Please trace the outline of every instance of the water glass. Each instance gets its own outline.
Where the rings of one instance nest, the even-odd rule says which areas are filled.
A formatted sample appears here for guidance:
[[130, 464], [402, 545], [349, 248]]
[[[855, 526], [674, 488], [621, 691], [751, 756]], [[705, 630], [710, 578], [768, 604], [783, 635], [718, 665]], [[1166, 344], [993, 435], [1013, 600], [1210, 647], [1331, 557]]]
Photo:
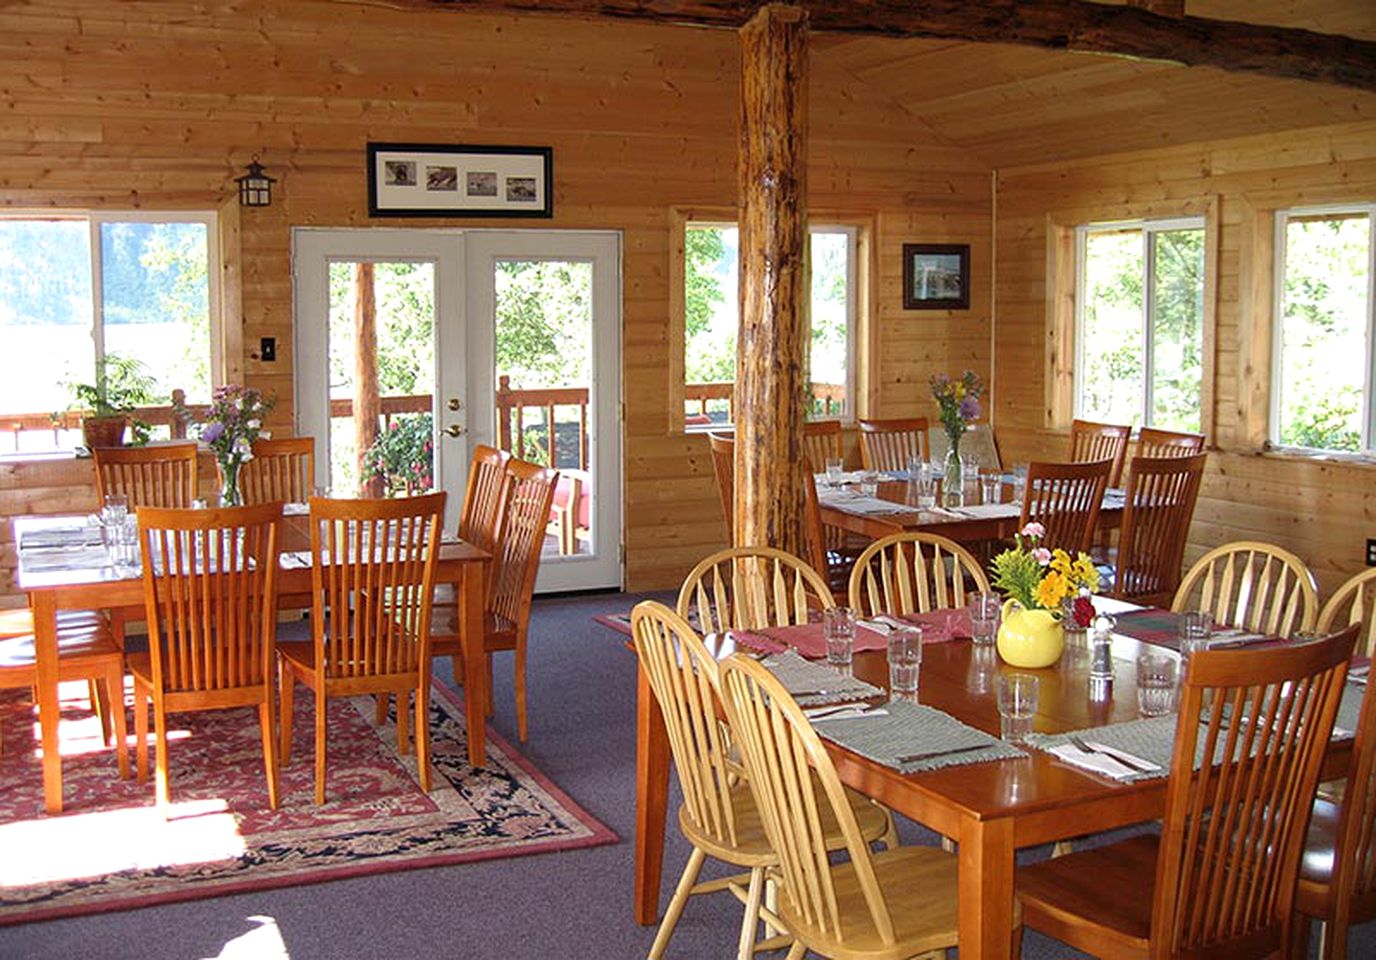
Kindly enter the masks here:
[[912, 695], [918, 691], [922, 650], [923, 631], [919, 625], [892, 629], [887, 638], [887, 651], [890, 691], [893, 696]]
[[1013, 471], [1013, 488], [1014, 502], [1021, 503], [1025, 495], [1028, 471], [1026, 465], [1022, 466], [1016, 466]]
[[1033, 719], [1038, 707], [1039, 678], [1034, 675], [1019, 673], [1000, 674], [997, 690], [997, 701], [1000, 717], [1002, 738], [1013, 743], [1022, 743], [1033, 730]]
[[843, 460], [838, 457], [828, 457], [825, 462], [825, 477], [827, 484], [834, 486], [839, 485], [842, 481], [844, 470]]
[[106, 525], [118, 525], [123, 523], [128, 515], [128, 497], [122, 494], [110, 494], [105, 496], [101, 513], [101, 522]]
[[988, 473], [981, 475], [980, 479], [982, 496], [982, 502], [986, 504], [992, 504], [1001, 502], [1002, 496], [1002, 476], [996, 473]]
[[939, 470], [929, 462], [922, 462], [917, 471], [917, 504], [919, 508], [930, 509], [936, 505]]
[[1150, 650], [1140, 653], [1137, 659], [1137, 693], [1139, 712], [1143, 717], [1155, 717], [1165, 715], [1175, 711], [1179, 665], [1179, 659], [1163, 651]]
[[823, 626], [828, 664], [840, 667], [849, 667], [852, 660], [856, 618], [854, 610], [848, 607], [839, 606], [823, 611]]
[[1001, 597], [995, 592], [982, 592], [974, 595], [968, 605], [973, 642], [980, 646], [992, 645], [995, 641], [1001, 613]]
[[1178, 630], [1179, 650], [1182, 658], [1187, 659], [1194, 651], [1206, 649], [1212, 632], [1212, 617], [1206, 612], [1191, 611], [1180, 614], [1178, 622]]
[[102, 541], [110, 564], [118, 568], [137, 567], [139, 563], [138, 546], [137, 519], [133, 516], [127, 514], [117, 522], [106, 522], [102, 528]]
[[859, 483], [859, 491], [862, 495], [871, 497], [876, 496], [878, 491], [879, 475], [876, 471], [870, 470], [866, 470], [861, 473]]
[[980, 468], [978, 458], [972, 455], [962, 455], [960, 458], [962, 466], [962, 505], [975, 503], [975, 494], [980, 490]]

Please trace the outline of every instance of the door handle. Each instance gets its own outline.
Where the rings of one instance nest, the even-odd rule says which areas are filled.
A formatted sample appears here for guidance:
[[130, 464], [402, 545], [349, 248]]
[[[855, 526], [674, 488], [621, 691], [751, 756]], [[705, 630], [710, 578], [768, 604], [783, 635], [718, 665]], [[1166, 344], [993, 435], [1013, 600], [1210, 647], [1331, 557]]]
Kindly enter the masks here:
[[447, 406], [448, 410], [455, 412], [459, 411], [463, 404], [459, 398], [450, 398], [447, 402]]
[[444, 431], [449, 437], [457, 438], [463, 435], [466, 431], [464, 426], [456, 424], [453, 424], [443, 429]]

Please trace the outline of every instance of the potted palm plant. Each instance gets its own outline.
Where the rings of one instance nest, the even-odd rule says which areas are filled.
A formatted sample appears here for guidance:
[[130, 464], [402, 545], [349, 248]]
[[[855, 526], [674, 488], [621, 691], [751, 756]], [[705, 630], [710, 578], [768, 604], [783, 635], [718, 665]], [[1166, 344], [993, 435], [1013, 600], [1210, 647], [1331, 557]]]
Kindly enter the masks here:
[[95, 383], [65, 383], [73, 399], [69, 409], [82, 411], [83, 442], [87, 448], [122, 446], [126, 429], [132, 425], [132, 439], [135, 444], [147, 442], [150, 426], [132, 417], [136, 408], [159, 402], [156, 378], [149, 374], [138, 359], [109, 352], [97, 363]]

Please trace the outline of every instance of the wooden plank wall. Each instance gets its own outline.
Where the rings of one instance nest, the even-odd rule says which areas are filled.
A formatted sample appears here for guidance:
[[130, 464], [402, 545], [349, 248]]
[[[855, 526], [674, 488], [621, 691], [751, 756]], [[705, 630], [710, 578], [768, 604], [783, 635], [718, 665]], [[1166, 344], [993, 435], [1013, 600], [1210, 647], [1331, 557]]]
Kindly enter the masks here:
[[1050, 362], [1046, 300], [1051, 296], [1049, 241], [1053, 226], [1178, 212], [1184, 204], [1218, 201], [1220, 221], [1213, 449], [1191, 532], [1187, 563], [1212, 546], [1242, 538], [1281, 543], [1313, 567], [1324, 595], [1364, 564], [1365, 539], [1376, 534], [1376, 465], [1262, 452], [1268, 396], [1272, 210], [1289, 206], [1376, 200], [1376, 124], [1362, 123], [1114, 156], [1088, 161], [1000, 170], [997, 176], [997, 259], [995, 361], [997, 387], [996, 426], [1005, 454], [1018, 459], [1064, 457], [1067, 433], [1051, 428], [1044, 390]]
[[[538, 227], [616, 229], [623, 231], [623, 352], [626, 584], [631, 590], [670, 586], [724, 538], [705, 439], [680, 433], [666, 393], [670, 207], [734, 205], [739, 57], [734, 32], [603, 22], [444, 13], [405, 13], [378, 6], [251, 0], [225, 5], [54, 0], [40, 5], [0, 6], [0, 57], [7, 79], [0, 100], [0, 208], [215, 209], [232, 196], [233, 180], [255, 152], [277, 180], [272, 208], [242, 211], [239, 256], [226, 275], [241, 277], [242, 330], [231, 331], [246, 382], [277, 394], [276, 429], [290, 423], [292, 411], [292, 289], [289, 261], [292, 226], [513, 226], [513, 221], [379, 219], [367, 217], [364, 150], [367, 140], [551, 145], [555, 152], [555, 218]], [[867, 349], [883, 359], [869, 392], [875, 416], [929, 412], [925, 383], [930, 372], [970, 367], [989, 374], [990, 170], [960, 150], [940, 145], [898, 105], [827, 59], [823, 48], [812, 61], [810, 186], [813, 207], [868, 218], [875, 224], [875, 299]], [[952, 240], [973, 243], [974, 309], [957, 314], [904, 314], [900, 305], [901, 243]], [[69, 467], [15, 468], [6, 476], [5, 515], [77, 507], [84, 488], [81, 472]], [[278, 361], [264, 364], [250, 350], [264, 335], [278, 338]], [[14, 602], [6, 570], [13, 550], [0, 545], [0, 602]]]

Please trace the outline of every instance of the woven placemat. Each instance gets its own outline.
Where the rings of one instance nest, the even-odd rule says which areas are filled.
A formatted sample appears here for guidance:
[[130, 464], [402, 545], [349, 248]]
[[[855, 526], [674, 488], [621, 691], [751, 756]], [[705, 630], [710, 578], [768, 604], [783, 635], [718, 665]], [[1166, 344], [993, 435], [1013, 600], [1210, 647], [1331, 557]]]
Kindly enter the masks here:
[[[985, 732], [965, 724], [941, 710], [905, 700], [895, 700], [885, 705], [886, 714], [823, 722], [815, 727], [820, 735], [856, 753], [889, 767], [908, 773], [925, 772], [953, 766], [1025, 757], [1024, 751]], [[915, 759], [904, 762], [902, 758], [927, 753], [937, 754], [923, 759]]]
[[761, 662], [785, 687], [800, 705], [819, 705], [850, 700], [862, 700], [882, 696], [884, 691], [873, 685], [825, 665], [807, 660], [792, 649], [766, 656]]

